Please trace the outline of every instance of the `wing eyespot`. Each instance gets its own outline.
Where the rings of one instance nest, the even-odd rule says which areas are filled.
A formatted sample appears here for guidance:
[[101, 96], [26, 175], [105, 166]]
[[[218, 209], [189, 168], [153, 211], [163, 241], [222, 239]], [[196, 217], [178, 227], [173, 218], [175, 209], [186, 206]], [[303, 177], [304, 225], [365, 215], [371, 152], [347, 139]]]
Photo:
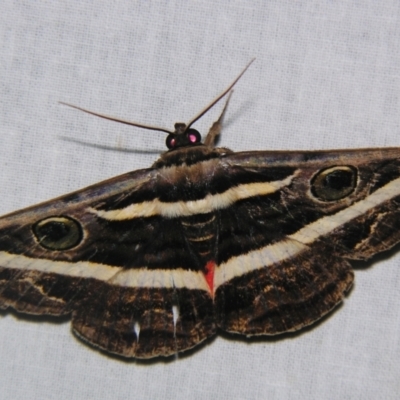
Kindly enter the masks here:
[[54, 250], [58, 251], [71, 249], [79, 244], [82, 240], [83, 236], [82, 227], [76, 220], [69, 217], [61, 216], [54, 217], [49, 217], [39, 221], [33, 225], [32, 230], [37, 240], [41, 246], [49, 250]]
[[334, 201], [342, 199], [350, 195], [355, 189], [357, 185], [357, 169], [351, 166], [334, 166], [319, 171], [311, 180], [311, 191], [312, 195], [322, 201]]

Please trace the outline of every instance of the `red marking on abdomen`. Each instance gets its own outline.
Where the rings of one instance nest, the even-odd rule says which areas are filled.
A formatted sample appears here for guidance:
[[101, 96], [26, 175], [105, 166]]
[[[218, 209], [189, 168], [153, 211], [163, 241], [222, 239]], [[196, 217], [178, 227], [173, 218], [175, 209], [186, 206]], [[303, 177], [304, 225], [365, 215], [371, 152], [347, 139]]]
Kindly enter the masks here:
[[208, 285], [210, 289], [210, 291], [213, 295], [213, 284], [215, 267], [216, 265], [214, 261], [212, 260], [210, 261], [208, 261], [205, 267], [205, 278]]

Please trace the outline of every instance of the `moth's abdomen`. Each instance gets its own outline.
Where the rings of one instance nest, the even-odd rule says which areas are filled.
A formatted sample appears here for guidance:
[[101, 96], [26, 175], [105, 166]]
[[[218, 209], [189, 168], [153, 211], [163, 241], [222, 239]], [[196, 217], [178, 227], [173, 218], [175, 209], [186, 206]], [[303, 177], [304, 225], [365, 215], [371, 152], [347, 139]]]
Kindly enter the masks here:
[[180, 219], [180, 222], [185, 239], [189, 250], [198, 263], [200, 272], [201, 270], [204, 275], [211, 294], [213, 293], [214, 285], [214, 272], [216, 264], [217, 255], [218, 223], [217, 219], [218, 217], [216, 213], [208, 213], [206, 214], [200, 214]]
[[189, 217], [183, 218], [180, 221], [184, 234], [186, 240], [191, 248], [201, 260], [206, 260], [215, 259], [217, 230], [216, 217], [215, 213], [209, 213], [205, 214], [200, 214]]

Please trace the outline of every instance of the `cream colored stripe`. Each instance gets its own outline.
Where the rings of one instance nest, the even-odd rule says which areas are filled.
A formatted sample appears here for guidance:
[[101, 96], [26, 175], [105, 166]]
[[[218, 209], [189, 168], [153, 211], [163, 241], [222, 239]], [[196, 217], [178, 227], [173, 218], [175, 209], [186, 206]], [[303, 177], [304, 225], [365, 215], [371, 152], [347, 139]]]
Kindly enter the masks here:
[[86, 262], [81, 262], [73, 263], [62, 261], [53, 261], [45, 259], [37, 259], [31, 258], [21, 255], [15, 255], [4, 252], [0, 252], [0, 267], [15, 269], [20, 270], [25, 270], [59, 274], [65, 276], [83, 278], [93, 278], [114, 285], [123, 287], [160, 288], [183, 288], [204, 290], [209, 291], [204, 275], [200, 272], [185, 270], [181, 268], [172, 270], [162, 269], [151, 270], [146, 268], [124, 269], [121, 267], [114, 267], [96, 263]]
[[[400, 195], [400, 178], [382, 187], [366, 198], [335, 214], [320, 219], [308, 225], [281, 241], [265, 247], [231, 259], [216, 268], [214, 278], [214, 289], [231, 279], [249, 272], [270, 266], [278, 262], [286, 260], [300, 253], [308, 248], [307, 244], [311, 243], [319, 237], [328, 234], [343, 224], [359, 216], [382, 203]], [[142, 268], [126, 270], [120, 267], [113, 267], [101, 264], [86, 262], [71, 263], [62, 261], [54, 261], [43, 259], [35, 259], [20, 255], [15, 255], [0, 251], [0, 266], [20, 270], [32, 270], [42, 272], [54, 273], [67, 276], [87, 278], [93, 278], [116, 285], [126, 287], [182, 288], [208, 290], [206, 282], [202, 273], [183, 269], [165, 270], [161, 269], [153, 270]]]
[[115, 275], [115, 276], [107, 281], [111, 284], [126, 287], [167, 288], [182, 288], [195, 289], [209, 291], [204, 275], [198, 271], [187, 270], [180, 268], [170, 270], [158, 269], [154, 270], [141, 268], [139, 269], [133, 269], [123, 270]]
[[55, 261], [44, 259], [27, 257], [27, 256], [12, 254], [2, 251], [0, 254], [0, 267], [22, 270], [31, 270], [43, 272], [54, 273], [73, 277], [94, 278], [105, 281], [113, 277], [122, 268], [109, 266], [101, 264], [97, 264], [89, 262], [77, 262]]
[[307, 249], [307, 246], [294, 240], [285, 239], [281, 241], [257, 250], [252, 251], [246, 254], [232, 258], [217, 267], [214, 276], [214, 291], [221, 285], [236, 277], [240, 276], [247, 273], [273, 265], [289, 258]]
[[232, 187], [225, 192], [212, 195], [208, 194], [205, 198], [191, 201], [163, 202], [157, 199], [140, 203], [135, 203], [121, 209], [107, 211], [90, 208], [89, 211], [104, 219], [117, 221], [159, 215], [170, 218], [194, 215], [195, 214], [202, 214], [229, 207], [232, 204], [240, 200], [257, 196], [271, 194], [290, 184], [295, 174], [282, 180], [278, 181], [244, 184], [238, 186]]
[[335, 214], [324, 217], [304, 227], [295, 233], [288, 237], [305, 244], [311, 243], [319, 237], [327, 234], [351, 220], [360, 216], [378, 205], [383, 203], [399, 195], [400, 195], [400, 178], [399, 178], [390, 182], [386, 185], [377, 190], [363, 200], [359, 201]]
[[312, 243], [320, 237], [330, 233], [342, 225], [356, 218], [380, 204], [393, 198], [400, 195], [400, 177], [379, 189], [366, 198], [334, 214], [319, 219], [303, 228], [279, 242], [231, 259], [217, 267], [214, 276], [214, 289], [233, 278], [237, 277], [249, 272], [268, 267], [274, 264], [288, 259], [307, 249], [307, 245]]

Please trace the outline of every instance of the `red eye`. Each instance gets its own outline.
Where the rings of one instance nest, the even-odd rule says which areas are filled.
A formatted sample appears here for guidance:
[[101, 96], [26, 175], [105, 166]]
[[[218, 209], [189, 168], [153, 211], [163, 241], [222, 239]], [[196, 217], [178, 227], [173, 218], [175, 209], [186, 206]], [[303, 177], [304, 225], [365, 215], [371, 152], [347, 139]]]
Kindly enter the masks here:
[[186, 134], [188, 139], [190, 143], [197, 143], [201, 141], [201, 137], [200, 133], [197, 130], [191, 129], [190, 128]]
[[166, 145], [168, 149], [172, 149], [176, 146], [176, 142], [177, 142], [175, 137], [171, 135], [168, 135], [167, 139], [166, 140]]

